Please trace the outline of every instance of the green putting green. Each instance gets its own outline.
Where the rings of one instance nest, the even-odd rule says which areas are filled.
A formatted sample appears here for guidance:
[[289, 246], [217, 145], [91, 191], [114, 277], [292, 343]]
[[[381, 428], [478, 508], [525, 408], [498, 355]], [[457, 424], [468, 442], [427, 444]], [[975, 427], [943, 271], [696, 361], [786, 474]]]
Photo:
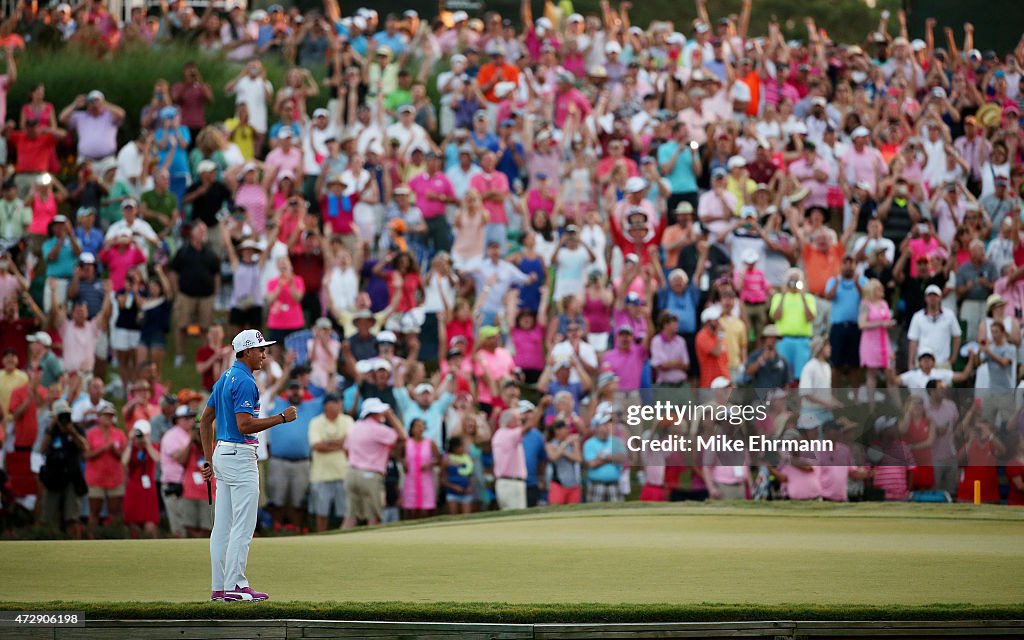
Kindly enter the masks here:
[[[1024, 510], [988, 506], [889, 504], [837, 505], [811, 504], [631, 505], [614, 508], [597, 506], [440, 520], [339, 534], [254, 539], [247, 572], [254, 587], [271, 593], [274, 601], [450, 603], [464, 602], [525, 603], [721, 603], [731, 605], [923, 605], [933, 603], [1004, 605], [1021, 603], [1020, 575], [1024, 564]], [[83, 603], [204, 601], [209, 593], [208, 543], [204, 540], [0, 542], [0, 602], [73, 601]]]

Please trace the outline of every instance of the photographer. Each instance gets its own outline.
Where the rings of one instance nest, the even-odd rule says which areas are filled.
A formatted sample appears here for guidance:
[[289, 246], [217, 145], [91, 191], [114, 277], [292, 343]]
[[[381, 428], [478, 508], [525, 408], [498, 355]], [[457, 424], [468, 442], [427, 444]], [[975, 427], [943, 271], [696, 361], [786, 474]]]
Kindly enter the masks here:
[[85, 438], [72, 422], [70, 406], [64, 400], [57, 400], [52, 407], [52, 421], [40, 444], [40, 449], [45, 457], [45, 462], [38, 475], [44, 489], [43, 498], [42, 523], [46, 526], [62, 527], [70, 536], [77, 539], [81, 537], [80, 513], [81, 499], [88, 492], [81, 470], [82, 455], [89, 448]]
[[816, 314], [816, 302], [814, 297], [804, 291], [804, 276], [800, 269], [793, 268], [788, 271], [785, 290], [772, 296], [769, 311], [770, 320], [775, 323], [780, 338], [776, 350], [789, 364], [792, 375], [797, 379], [804, 366], [811, 357], [810, 340], [813, 334], [813, 325]]
[[185, 527], [183, 489], [185, 467], [188, 462], [192, 438], [191, 427], [195, 422], [195, 413], [185, 404], [175, 410], [173, 425], [163, 436], [160, 443], [160, 466], [161, 472], [160, 481], [171, 534], [176, 537], [184, 537], [186, 532]]
[[127, 471], [127, 481], [124, 499], [124, 520], [133, 539], [139, 537], [139, 526], [142, 525], [142, 532], [146, 537], [153, 538], [157, 537], [160, 518], [159, 504], [155, 480], [156, 464], [159, 460], [159, 453], [150, 439], [152, 428], [147, 420], [136, 420], [133, 425], [132, 439], [129, 446], [124, 449], [121, 460]]

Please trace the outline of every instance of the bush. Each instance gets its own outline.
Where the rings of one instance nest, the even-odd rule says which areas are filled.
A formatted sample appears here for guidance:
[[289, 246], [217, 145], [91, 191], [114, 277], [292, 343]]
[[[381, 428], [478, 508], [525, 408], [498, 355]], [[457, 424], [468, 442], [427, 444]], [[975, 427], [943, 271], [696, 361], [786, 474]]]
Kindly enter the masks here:
[[[58, 113], [79, 95], [99, 88], [109, 101], [125, 109], [127, 121], [121, 132], [125, 140], [139, 129], [141, 110], [151, 99], [154, 81], [163, 78], [173, 84], [180, 79], [183, 65], [190, 60], [198, 64], [204, 80], [210, 84], [215, 94], [214, 102], [207, 110], [207, 121], [215, 122], [232, 116], [234, 100], [224, 95], [223, 86], [238, 74], [243, 65], [225, 60], [219, 56], [209, 56], [194, 48], [176, 45], [157, 49], [140, 46], [121, 51], [111, 59], [97, 59], [76, 48], [67, 48], [55, 51], [39, 49], [29, 50], [19, 57], [19, 76], [8, 97], [8, 117], [16, 120], [21, 105], [27, 102], [32, 87], [44, 82], [47, 93], [46, 99], [53, 103]], [[263, 60], [269, 79], [277, 90], [281, 85], [287, 66], [271, 60]], [[322, 78], [324, 70], [312, 70], [315, 78]], [[327, 100], [323, 92], [316, 101], [317, 105]]]

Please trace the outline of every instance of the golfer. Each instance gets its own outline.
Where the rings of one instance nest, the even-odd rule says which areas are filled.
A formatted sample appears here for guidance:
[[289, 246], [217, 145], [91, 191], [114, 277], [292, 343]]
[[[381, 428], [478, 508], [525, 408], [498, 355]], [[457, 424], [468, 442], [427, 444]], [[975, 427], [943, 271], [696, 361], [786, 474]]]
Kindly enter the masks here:
[[231, 342], [237, 360], [216, 382], [200, 421], [200, 431], [205, 460], [201, 472], [207, 481], [214, 477], [218, 479], [214, 524], [210, 542], [212, 573], [212, 600], [230, 602], [267, 600], [269, 595], [252, 590], [245, 575], [248, 552], [256, 525], [259, 490], [259, 474], [257, 466], [257, 433], [296, 419], [297, 409], [292, 405], [280, 414], [260, 419], [259, 393], [253, 372], [261, 369], [266, 358], [266, 348], [275, 343], [266, 341], [260, 331], [251, 329], [240, 332]]

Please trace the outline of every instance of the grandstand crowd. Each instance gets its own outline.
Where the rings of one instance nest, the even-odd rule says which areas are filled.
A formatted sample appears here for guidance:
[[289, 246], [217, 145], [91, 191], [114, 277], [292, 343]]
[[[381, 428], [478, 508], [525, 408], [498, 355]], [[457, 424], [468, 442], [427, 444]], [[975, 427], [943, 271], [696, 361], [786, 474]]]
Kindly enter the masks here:
[[[541, 17], [524, 0], [520, 15], [380, 15], [371, 8], [343, 14], [335, 0], [325, 0], [323, 10], [196, 10], [179, 0], [121, 22], [98, 0], [72, 5], [21, 4], [0, 28], [6, 66], [0, 85], [6, 157], [0, 203], [0, 428], [3, 534], [16, 537], [32, 525], [70, 535], [207, 536], [212, 525], [197, 419], [216, 380], [235, 360], [230, 339], [244, 329], [259, 329], [278, 342], [258, 380], [265, 416], [297, 405], [298, 420], [260, 434], [262, 528], [300, 531], [490, 509], [631, 499], [964, 500], [1024, 505], [1020, 352], [1024, 288], [1022, 123], [1024, 41], [1012, 51], [980, 51], [971, 25], [937, 43], [931, 19], [924, 39], [909, 40], [903, 14], [855, 43], [836, 43], [809, 18], [802, 39], [786, 40], [774, 20], [765, 34], [747, 33], [752, 1], [738, 15], [711, 17], [700, 0], [694, 22], [634, 25], [626, 2], [587, 17], [548, 2]], [[50, 104], [43, 84], [6, 112], [20, 53], [30, 47], [77, 47], [106, 54], [183, 41], [239, 69], [227, 86], [212, 88], [192, 62], [175, 78], [153, 78], [152, 97], [132, 131], [118, 97], [97, 88], [67, 104]], [[676, 433], [832, 439], [839, 444], [828, 459], [634, 453], [624, 443], [640, 433], [648, 439]], [[745, 387], [771, 406], [768, 420], [738, 426], [711, 420], [630, 428], [623, 418], [628, 407], [657, 398], [722, 402]], [[210, 122], [206, 113], [220, 91], [235, 103], [232, 118]], [[283, 86], [272, 86], [261, 62], [290, 64]]]

